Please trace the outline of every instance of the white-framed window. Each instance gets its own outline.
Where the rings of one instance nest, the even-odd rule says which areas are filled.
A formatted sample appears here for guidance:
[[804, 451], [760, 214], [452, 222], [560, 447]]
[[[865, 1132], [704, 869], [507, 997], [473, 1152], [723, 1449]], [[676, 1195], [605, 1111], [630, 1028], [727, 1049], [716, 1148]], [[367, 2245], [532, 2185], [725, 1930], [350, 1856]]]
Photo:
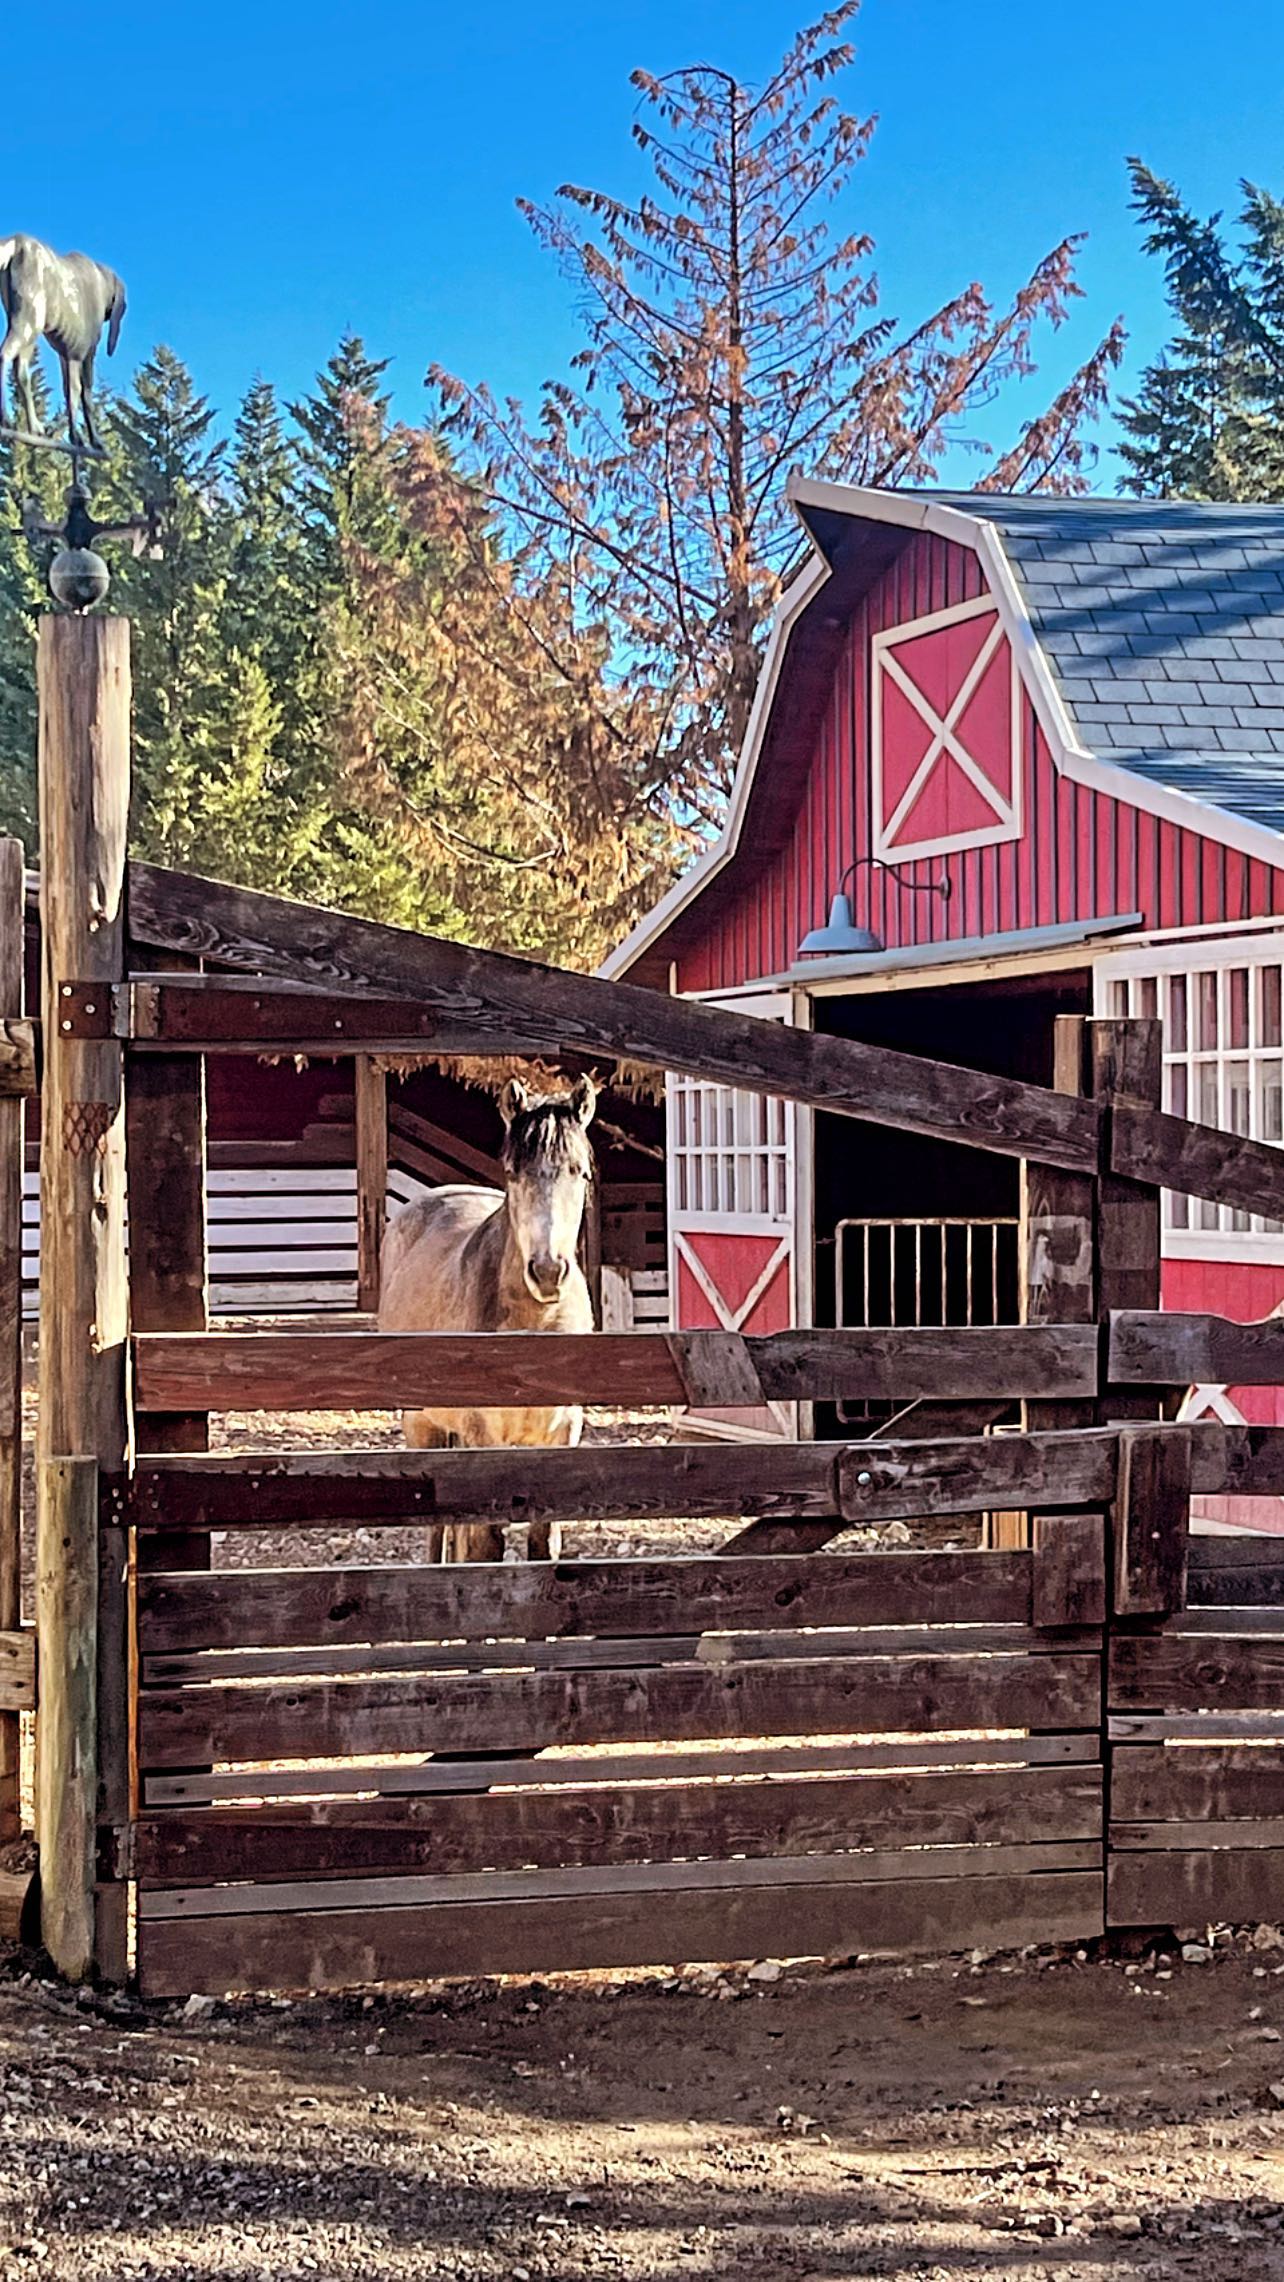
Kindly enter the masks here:
[[669, 1077], [672, 1190], [675, 1207], [685, 1224], [705, 1218], [718, 1221], [757, 1222], [768, 1230], [788, 1223], [790, 1207], [787, 1132], [788, 1104], [779, 1098], [758, 1096], [681, 1075]]
[[[1099, 963], [1096, 974], [1097, 1012], [1103, 1015], [1157, 1017], [1163, 1025], [1164, 1108], [1194, 1121], [1277, 1144], [1284, 1142], [1284, 934], [1255, 935], [1211, 941], [1156, 944]], [[1284, 1259], [1284, 1224], [1236, 1208], [1164, 1192], [1164, 1249], [1170, 1256]]]

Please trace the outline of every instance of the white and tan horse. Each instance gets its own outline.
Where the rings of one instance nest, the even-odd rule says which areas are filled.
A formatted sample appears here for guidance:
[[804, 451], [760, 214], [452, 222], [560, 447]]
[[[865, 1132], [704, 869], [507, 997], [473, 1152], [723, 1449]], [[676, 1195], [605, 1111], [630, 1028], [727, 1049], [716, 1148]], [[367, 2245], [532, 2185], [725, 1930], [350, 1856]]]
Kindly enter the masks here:
[[[594, 1085], [585, 1077], [568, 1095], [532, 1097], [516, 1080], [505, 1086], [500, 1105], [506, 1129], [502, 1152], [505, 1189], [445, 1186], [403, 1209], [390, 1223], [385, 1240], [379, 1322], [381, 1331], [511, 1331], [587, 1333], [594, 1329], [592, 1302], [576, 1253], [594, 1166], [586, 1132], [597, 1104]], [[582, 1409], [558, 1403], [537, 1407], [424, 1408], [404, 1414], [405, 1437], [411, 1447], [578, 1444], [583, 1429]], [[443, 1558], [501, 1559], [503, 1529], [483, 1525], [445, 1531]], [[547, 1524], [531, 1523], [527, 1547], [533, 1556], [555, 1557], [558, 1547]]]

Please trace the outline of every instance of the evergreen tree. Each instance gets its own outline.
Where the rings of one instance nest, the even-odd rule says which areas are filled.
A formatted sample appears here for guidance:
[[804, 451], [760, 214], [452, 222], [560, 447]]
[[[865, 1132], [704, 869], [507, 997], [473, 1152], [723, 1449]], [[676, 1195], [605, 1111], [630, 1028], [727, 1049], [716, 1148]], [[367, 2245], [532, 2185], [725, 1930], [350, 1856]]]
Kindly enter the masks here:
[[279, 699], [296, 671], [303, 614], [303, 536], [298, 497], [299, 454], [286, 432], [273, 387], [259, 375], [250, 385], [236, 417], [227, 472], [227, 511], [230, 539], [227, 551], [227, 581], [222, 630], [231, 647], [263, 660]]
[[157, 559], [129, 557], [117, 550], [113, 573], [113, 602], [134, 620], [134, 773], [133, 840], [138, 854], [178, 865], [189, 865], [204, 833], [203, 807], [214, 761], [212, 726], [220, 711], [227, 663], [218, 638], [226, 572], [226, 531], [218, 487], [225, 446], [214, 436], [214, 413], [179, 357], [160, 346], [138, 371], [129, 396], [112, 406], [111, 490], [121, 513], [132, 512], [142, 497], [159, 496], [167, 502], [164, 546]]
[[389, 428], [389, 398], [378, 386], [390, 361], [371, 359], [360, 336], [348, 332], [319, 376], [312, 394], [289, 407], [298, 428], [302, 507], [317, 565], [331, 591], [341, 589], [346, 573], [342, 550], [347, 540], [380, 554], [394, 550], [398, 535], [397, 514], [389, 492], [388, 465], [393, 446]]
[[[50, 607], [45, 573], [54, 548], [51, 542], [32, 547], [22, 528], [23, 505], [30, 500], [42, 521], [60, 523], [65, 507], [65, 492], [70, 479], [70, 463], [54, 455], [0, 440], [0, 831], [20, 836], [33, 862], [38, 840], [36, 769], [37, 714], [35, 660], [35, 636], [39, 616]], [[38, 368], [31, 375], [38, 415], [47, 432], [51, 430], [49, 391]]]
[[1146, 369], [1136, 396], [1122, 408], [1124, 488], [1139, 495], [1182, 496], [1212, 500], [1263, 500], [1284, 497], [1284, 207], [1267, 192], [1244, 182], [1238, 248], [1229, 242], [1219, 213], [1201, 221], [1171, 185], [1134, 158], [1129, 161], [1134, 208], [1143, 227], [1145, 249], [1162, 260], [1174, 331], [1160, 358]]

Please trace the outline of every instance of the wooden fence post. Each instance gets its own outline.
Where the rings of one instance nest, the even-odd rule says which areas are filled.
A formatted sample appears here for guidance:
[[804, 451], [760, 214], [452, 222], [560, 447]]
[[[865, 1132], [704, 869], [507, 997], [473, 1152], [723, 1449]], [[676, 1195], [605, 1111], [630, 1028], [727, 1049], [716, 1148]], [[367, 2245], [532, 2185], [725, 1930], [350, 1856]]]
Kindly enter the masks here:
[[[1029, 1323], [1090, 1324], [1096, 1320], [1095, 1259], [1097, 1184], [1091, 1174], [1073, 1172], [1027, 1160], [1022, 1160], [1020, 1218], [1022, 1320]], [[1086, 1021], [1081, 1015], [1056, 1017], [1054, 1037], [1054, 1088], [1063, 1094], [1081, 1095], [1085, 1089]], [[1094, 1424], [1097, 1406], [1091, 1397], [1031, 1399], [1023, 1406], [1026, 1431], [1066, 1429]], [[990, 1539], [996, 1549], [1014, 1549], [1039, 1540], [1039, 1517], [995, 1516]]]
[[[129, 1189], [138, 1202], [130, 1234], [129, 1283], [131, 1326], [137, 1332], [188, 1332], [208, 1329], [208, 1275], [206, 1229], [206, 1119], [205, 1056], [198, 1053], [155, 1053], [126, 1049], [126, 1158]], [[198, 1410], [137, 1418], [134, 1435], [139, 1451], [203, 1452], [208, 1446], [208, 1413]], [[208, 1539], [168, 1540], [152, 1550], [154, 1567], [201, 1568], [208, 1566]], [[130, 971], [146, 971], [160, 964], [160, 955], [129, 947]], [[165, 965], [173, 970], [174, 954], [165, 954]]]
[[[18, 1629], [21, 1618], [22, 1195], [24, 1155], [22, 1100], [3, 1098], [0, 1102], [0, 1633]], [[14, 838], [0, 838], [0, 1020], [23, 1012], [25, 891], [23, 846]], [[20, 1721], [18, 1713], [0, 1714], [0, 1843], [16, 1837], [20, 1822]]]
[[1113, 1606], [1116, 1616], [1165, 1617], [1179, 1613], [1185, 1605], [1193, 1440], [1189, 1426], [1126, 1426], [1120, 1434], [1117, 1491], [1114, 1515]]
[[[38, 648], [44, 1047], [38, 1551], [47, 1581], [38, 1622], [42, 1730], [46, 1737], [76, 1733], [78, 1760], [63, 1767], [44, 1750], [40, 1825], [43, 1938], [57, 1968], [81, 1978], [93, 1963], [107, 1978], [123, 1978], [127, 1969], [126, 1888], [112, 1883], [95, 1890], [96, 1820], [115, 1826], [129, 1809], [129, 1669], [119, 1578], [100, 1596], [96, 1535], [85, 1513], [92, 1470], [50, 1461], [95, 1461], [106, 1487], [123, 1481], [127, 1457], [127, 1312], [122, 1048], [114, 1038], [78, 1038], [63, 1030], [59, 989], [66, 982], [117, 983], [123, 974], [125, 865], [130, 769], [129, 627], [122, 617], [48, 617], [41, 622]], [[87, 1699], [96, 1706], [92, 1740], [85, 1729]]]
[[378, 1310], [382, 1245], [387, 1206], [388, 1148], [387, 1073], [371, 1055], [359, 1053], [354, 1059], [354, 1071], [357, 1201], [358, 1308], [366, 1313]]
[[83, 1979], [93, 1968], [97, 1949], [95, 1908], [98, 1747], [98, 1466], [92, 1456], [41, 1458], [37, 1473], [36, 1614], [44, 1677], [39, 1715], [36, 1814], [40, 1851], [42, 1941], [57, 1969], [71, 1980]]
[[1103, 1329], [1099, 1418], [1108, 1421], [1158, 1418], [1159, 1396], [1144, 1389], [1118, 1390], [1108, 1386], [1106, 1331], [1111, 1313], [1118, 1309], [1158, 1310], [1161, 1302], [1161, 1190], [1153, 1184], [1133, 1180], [1109, 1171], [1111, 1101], [1116, 1094], [1157, 1107], [1162, 1099], [1162, 1031], [1159, 1021], [1148, 1019], [1095, 1020], [1089, 1026], [1092, 1090], [1103, 1112], [1103, 1169], [1100, 1176], [1097, 1233], [1097, 1313]]

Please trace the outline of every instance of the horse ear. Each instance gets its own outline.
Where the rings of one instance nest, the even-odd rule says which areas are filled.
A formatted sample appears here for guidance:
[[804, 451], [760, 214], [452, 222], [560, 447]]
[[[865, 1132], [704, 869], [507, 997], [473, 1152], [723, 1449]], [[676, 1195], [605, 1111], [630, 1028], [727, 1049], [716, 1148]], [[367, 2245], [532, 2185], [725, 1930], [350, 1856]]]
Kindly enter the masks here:
[[591, 1122], [595, 1112], [598, 1096], [597, 1089], [592, 1079], [586, 1075], [577, 1080], [570, 1097], [572, 1105], [582, 1125], [586, 1128]]
[[506, 1127], [511, 1126], [517, 1116], [529, 1106], [530, 1096], [527, 1088], [518, 1079], [511, 1079], [504, 1084], [499, 1100], [500, 1114]]

